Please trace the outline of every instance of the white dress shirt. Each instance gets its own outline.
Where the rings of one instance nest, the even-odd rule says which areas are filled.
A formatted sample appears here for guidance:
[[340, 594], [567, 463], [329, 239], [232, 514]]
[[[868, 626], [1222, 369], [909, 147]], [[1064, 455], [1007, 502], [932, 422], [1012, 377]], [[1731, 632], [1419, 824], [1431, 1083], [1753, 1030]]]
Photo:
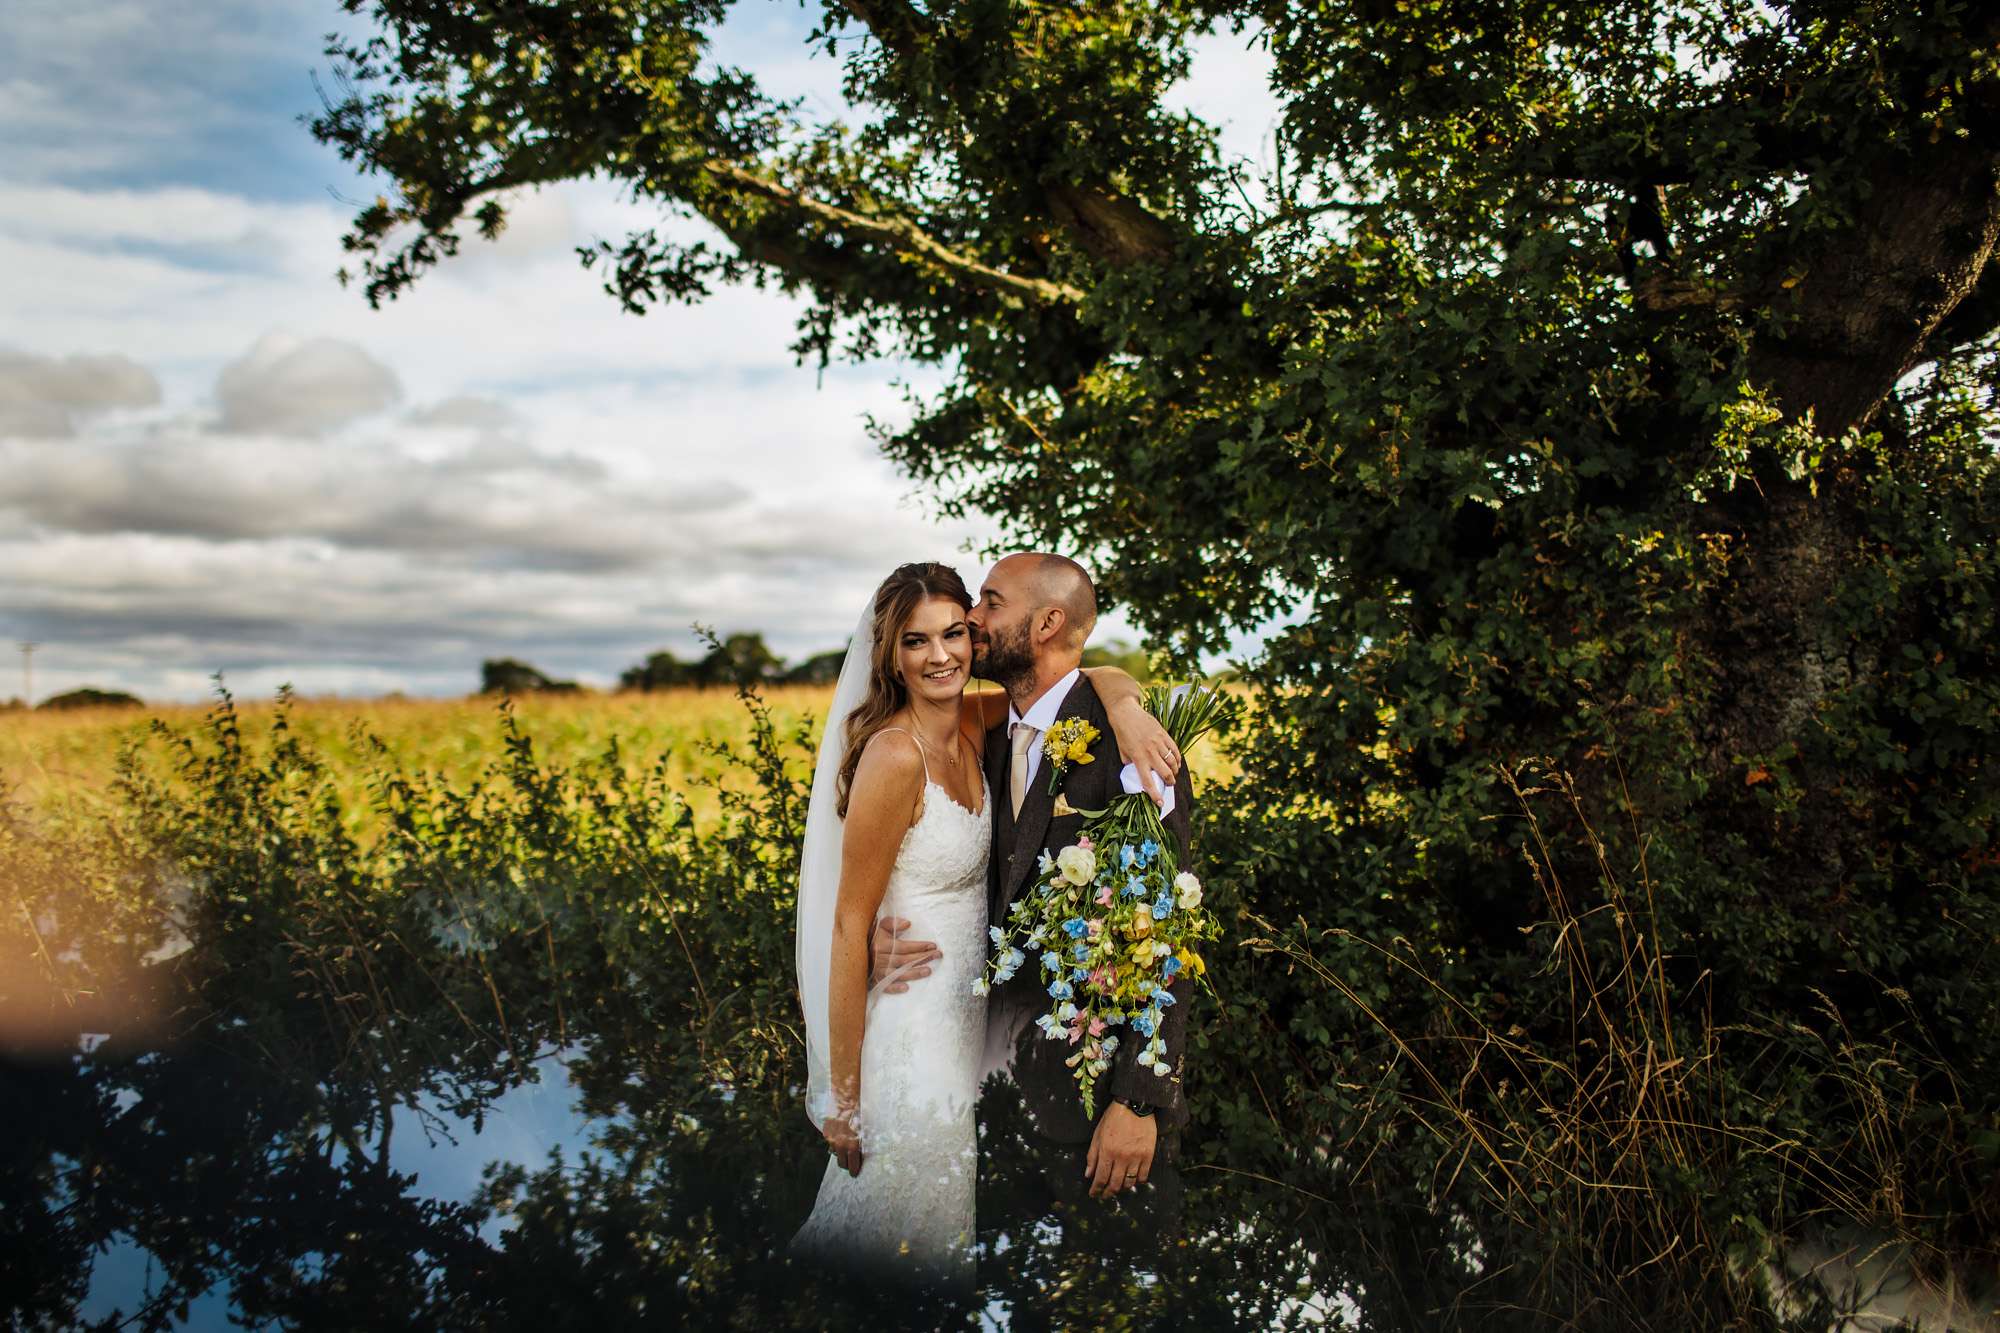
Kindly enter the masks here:
[[[1068, 696], [1082, 677], [1079, 669], [1072, 669], [1039, 697], [1024, 716], [1017, 713], [1010, 702], [1008, 717], [1008, 737], [1012, 736], [1014, 727], [1023, 723], [1035, 729], [1038, 737], [1026, 754], [1026, 778], [1023, 791], [1031, 791], [1043, 757], [1040, 737], [1055, 723]], [[1128, 794], [1145, 794], [1145, 789], [1135, 764], [1126, 763], [1120, 771], [1121, 786]], [[1172, 813], [1177, 798], [1171, 773], [1160, 781], [1166, 803], [1161, 808], [1162, 816]]]

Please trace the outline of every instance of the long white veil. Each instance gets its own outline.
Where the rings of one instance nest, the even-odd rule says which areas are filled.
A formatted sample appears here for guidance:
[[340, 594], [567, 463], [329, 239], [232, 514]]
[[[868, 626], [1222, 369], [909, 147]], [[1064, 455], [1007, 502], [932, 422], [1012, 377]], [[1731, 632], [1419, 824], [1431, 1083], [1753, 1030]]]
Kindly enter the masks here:
[[875, 649], [873, 639], [873, 598], [872, 594], [852, 635], [828, 712], [817, 758], [802, 853], [796, 924], [796, 966], [805, 1027], [808, 1062], [806, 1112], [816, 1128], [833, 1110], [829, 1056], [829, 992], [832, 935], [842, 861], [843, 820], [837, 812], [837, 780], [845, 753], [847, 720], [866, 697]]

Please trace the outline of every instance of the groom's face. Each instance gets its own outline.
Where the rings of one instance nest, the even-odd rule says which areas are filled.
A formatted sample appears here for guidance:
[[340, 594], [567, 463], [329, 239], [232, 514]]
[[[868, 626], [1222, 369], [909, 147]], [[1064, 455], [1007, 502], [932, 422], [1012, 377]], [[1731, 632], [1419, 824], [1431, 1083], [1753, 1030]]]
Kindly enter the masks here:
[[966, 617], [972, 636], [974, 674], [989, 680], [1002, 681], [1033, 672], [1035, 663], [1030, 631], [1033, 614], [1031, 577], [1028, 563], [1020, 557], [1006, 557], [993, 567], [981, 588], [978, 600]]

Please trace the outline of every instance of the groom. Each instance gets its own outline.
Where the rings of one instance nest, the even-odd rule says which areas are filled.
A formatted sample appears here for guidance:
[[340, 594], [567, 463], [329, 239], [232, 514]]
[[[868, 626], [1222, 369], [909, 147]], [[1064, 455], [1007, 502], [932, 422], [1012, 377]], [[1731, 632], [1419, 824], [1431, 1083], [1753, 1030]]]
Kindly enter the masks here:
[[[1068, 1042], [1049, 1041], [1032, 1022], [1049, 1008], [1041, 968], [1025, 967], [989, 995], [989, 1046], [1011, 1047], [1010, 1068], [990, 1083], [981, 1103], [981, 1230], [997, 1215], [987, 1184], [1005, 1179], [1006, 1213], [1050, 1216], [1105, 1237], [1112, 1248], [1155, 1249], [1161, 1237], [1178, 1229], [1181, 1197], [1177, 1155], [1179, 1133], [1187, 1118], [1182, 1085], [1192, 984], [1185, 973], [1174, 981], [1159, 1033], [1166, 1045], [1165, 1076], [1136, 1062], [1144, 1042], [1128, 1031], [1095, 1090], [1096, 1119], [1086, 1118], [1074, 1073], [1064, 1062], [1074, 1052]], [[985, 752], [994, 828], [989, 873], [989, 920], [998, 926], [1034, 881], [1041, 854], [1073, 844], [1085, 821], [1075, 810], [1098, 809], [1145, 781], [1129, 766], [1121, 773], [1106, 710], [1080, 669], [1083, 647], [1096, 619], [1095, 587], [1079, 564], [1058, 555], [1026, 553], [1007, 556], [992, 568], [967, 619], [973, 641], [973, 673], [1002, 685], [1010, 701], [1009, 719], [988, 735]], [[1080, 717], [1098, 730], [1090, 763], [1070, 766], [1058, 796], [1050, 794], [1041, 738], [1056, 722]], [[1164, 800], [1163, 820], [1186, 849], [1192, 797], [1184, 762]], [[909, 961], [877, 934], [877, 975]], [[903, 951], [935, 953], [925, 941], [902, 941]]]

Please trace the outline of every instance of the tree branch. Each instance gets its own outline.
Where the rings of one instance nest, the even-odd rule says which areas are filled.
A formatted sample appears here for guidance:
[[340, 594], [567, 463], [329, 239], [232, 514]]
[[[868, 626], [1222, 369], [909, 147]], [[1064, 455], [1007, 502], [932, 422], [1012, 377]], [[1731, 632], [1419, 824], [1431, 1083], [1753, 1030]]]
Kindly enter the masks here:
[[[1594, 155], [1589, 148], [1611, 136], [1614, 128], [1600, 121], [1595, 127], [1580, 126], [1570, 145], [1530, 145], [1530, 153], [1540, 152], [1539, 164], [1530, 168], [1530, 174], [1548, 179], [1590, 181], [1645, 188], [1694, 182], [1698, 174], [1695, 155], [1664, 146], [1652, 152]], [[1748, 165], [1769, 174], [1800, 170], [1810, 158], [1838, 153], [1838, 147], [1816, 126], [1787, 125], [1774, 118], [1755, 126], [1755, 148]], [[1690, 112], [1680, 138], [1685, 143], [1701, 142], [1711, 121], [1742, 110], [1722, 103]], [[1594, 134], [1593, 140], [1580, 146], [1577, 141]]]
[[[1049, 216], [1088, 252], [1106, 261], [1120, 266], [1163, 259], [1172, 251], [1174, 228], [1129, 197], [1100, 184], [1058, 184], [1045, 187], [1042, 197]], [[908, 60], [938, 33], [932, 20], [902, 0], [842, 0], [842, 7], [863, 24], [891, 55]], [[966, 112], [975, 89], [968, 84], [948, 84], [950, 96]]]
[[1751, 366], [1752, 379], [1770, 385], [1790, 417], [1812, 412], [1819, 432], [1830, 437], [1871, 418], [1901, 377], [1923, 361], [1934, 337], [1965, 301], [1975, 298], [2000, 244], [2000, 153], [1982, 144], [1948, 142], [1914, 156], [1885, 150], [1869, 174], [1874, 190], [1857, 208], [1852, 226], [1815, 236], [1818, 243], [1791, 247], [1790, 304], [1772, 307], [1787, 323], [1782, 335], [1761, 339]]
[[843, 7], [866, 27], [887, 50], [900, 58], [911, 54], [919, 43], [931, 34], [931, 26], [926, 18], [901, 0], [842, 0]]
[[2000, 328], [2000, 266], [1989, 259], [1974, 287], [1938, 324], [1925, 344], [1921, 360], [1932, 360], [1987, 337]]
[[947, 247], [907, 219], [870, 216], [811, 198], [737, 165], [712, 160], [703, 166], [708, 175], [727, 189], [764, 199], [836, 228], [848, 235], [873, 240], [974, 285], [1042, 305], [1073, 304], [1083, 301], [1084, 293], [1074, 286], [1005, 272]]

